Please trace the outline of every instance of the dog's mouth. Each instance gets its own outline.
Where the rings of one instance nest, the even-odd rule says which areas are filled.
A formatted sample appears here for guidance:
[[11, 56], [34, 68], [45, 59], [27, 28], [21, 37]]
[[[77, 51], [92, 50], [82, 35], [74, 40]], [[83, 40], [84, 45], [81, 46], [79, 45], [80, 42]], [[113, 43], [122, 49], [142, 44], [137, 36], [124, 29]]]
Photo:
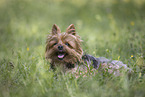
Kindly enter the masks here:
[[59, 60], [63, 60], [66, 55], [66, 53], [64, 52], [58, 52], [57, 56]]

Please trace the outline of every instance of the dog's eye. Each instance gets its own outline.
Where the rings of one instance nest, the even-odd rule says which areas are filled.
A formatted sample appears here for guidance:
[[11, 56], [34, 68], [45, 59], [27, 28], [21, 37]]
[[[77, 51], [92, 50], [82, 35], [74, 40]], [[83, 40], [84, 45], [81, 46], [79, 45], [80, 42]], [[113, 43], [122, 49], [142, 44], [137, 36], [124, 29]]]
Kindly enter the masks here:
[[58, 43], [54, 43], [53, 46], [57, 44]]
[[65, 43], [65, 45], [69, 46], [69, 43]]

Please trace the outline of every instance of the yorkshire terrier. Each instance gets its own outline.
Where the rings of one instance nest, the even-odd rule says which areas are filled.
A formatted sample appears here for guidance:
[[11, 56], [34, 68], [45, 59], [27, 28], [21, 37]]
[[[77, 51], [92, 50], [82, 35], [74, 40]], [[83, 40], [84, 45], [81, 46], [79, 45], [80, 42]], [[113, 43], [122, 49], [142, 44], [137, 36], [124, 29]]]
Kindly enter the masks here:
[[66, 32], [63, 33], [62, 34], [60, 29], [55, 23], [52, 28], [52, 31], [50, 35], [48, 36], [47, 40], [46, 44], [47, 42], [45, 54], [46, 59], [50, 59], [51, 61], [51, 68], [53, 68], [53, 70], [56, 66], [60, 66], [66, 69], [71, 69], [75, 67], [77, 63], [78, 64], [81, 61], [83, 53], [83, 51], [81, 47], [81, 41], [82, 41], [78, 35], [77, 36], [76, 31], [74, 25], [72, 24], [67, 28]]
[[[81, 41], [82, 41], [78, 35], [77, 36], [76, 30], [73, 24], [72, 24], [65, 30], [67, 31], [63, 33], [62, 34], [60, 29], [55, 23], [52, 28], [52, 32], [51, 33], [48, 37], [46, 43], [45, 57], [46, 59], [50, 59], [51, 63], [51, 68], [54, 69], [57, 67], [62, 67], [62, 69], [66, 71], [75, 69], [81, 63], [89, 65], [91, 64], [94, 68], [95, 69], [102, 68], [106, 69], [107, 68], [109, 73], [115, 73], [113, 74], [117, 75], [121, 74], [117, 72], [119, 72], [118, 69], [124, 67], [126, 69], [128, 69], [128, 67], [120, 61], [112, 60], [114, 61], [104, 58], [105, 57], [96, 58], [90, 55], [84, 54], [86, 55], [83, 55], [83, 51], [81, 47]], [[112, 70], [116, 70], [115, 72]]]

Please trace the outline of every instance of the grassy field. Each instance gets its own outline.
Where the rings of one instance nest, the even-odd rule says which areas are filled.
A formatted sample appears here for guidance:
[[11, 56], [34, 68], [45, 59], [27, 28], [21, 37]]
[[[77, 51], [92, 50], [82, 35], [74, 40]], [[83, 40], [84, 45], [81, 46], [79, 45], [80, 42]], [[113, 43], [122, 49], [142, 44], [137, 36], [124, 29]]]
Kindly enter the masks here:
[[[145, 97], [145, 0], [0, 0], [0, 97]], [[70, 74], [59, 74], [50, 70], [49, 62], [46, 61], [44, 56], [45, 50], [45, 42], [47, 36], [51, 30], [53, 24], [57, 24], [61, 29], [62, 31], [66, 31], [66, 29], [70, 24], [74, 24], [78, 33], [83, 41], [82, 46], [85, 53], [90, 54], [96, 57], [106, 57], [110, 59], [116, 60], [120, 60], [134, 70], [134, 72], [129, 78], [125, 72], [123, 76], [115, 77], [113, 75], [103, 72], [100, 74], [95, 75], [91, 75], [87, 77], [83, 77], [75, 78], [75, 76]]]

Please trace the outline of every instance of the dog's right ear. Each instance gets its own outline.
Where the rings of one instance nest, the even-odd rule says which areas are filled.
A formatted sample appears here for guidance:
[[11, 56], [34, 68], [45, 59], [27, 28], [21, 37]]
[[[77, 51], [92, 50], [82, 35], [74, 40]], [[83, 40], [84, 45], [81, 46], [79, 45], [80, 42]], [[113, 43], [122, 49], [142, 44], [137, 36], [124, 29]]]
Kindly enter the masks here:
[[61, 32], [60, 28], [55, 24], [54, 24], [52, 28], [52, 30], [51, 34], [53, 35], [57, 34]]

